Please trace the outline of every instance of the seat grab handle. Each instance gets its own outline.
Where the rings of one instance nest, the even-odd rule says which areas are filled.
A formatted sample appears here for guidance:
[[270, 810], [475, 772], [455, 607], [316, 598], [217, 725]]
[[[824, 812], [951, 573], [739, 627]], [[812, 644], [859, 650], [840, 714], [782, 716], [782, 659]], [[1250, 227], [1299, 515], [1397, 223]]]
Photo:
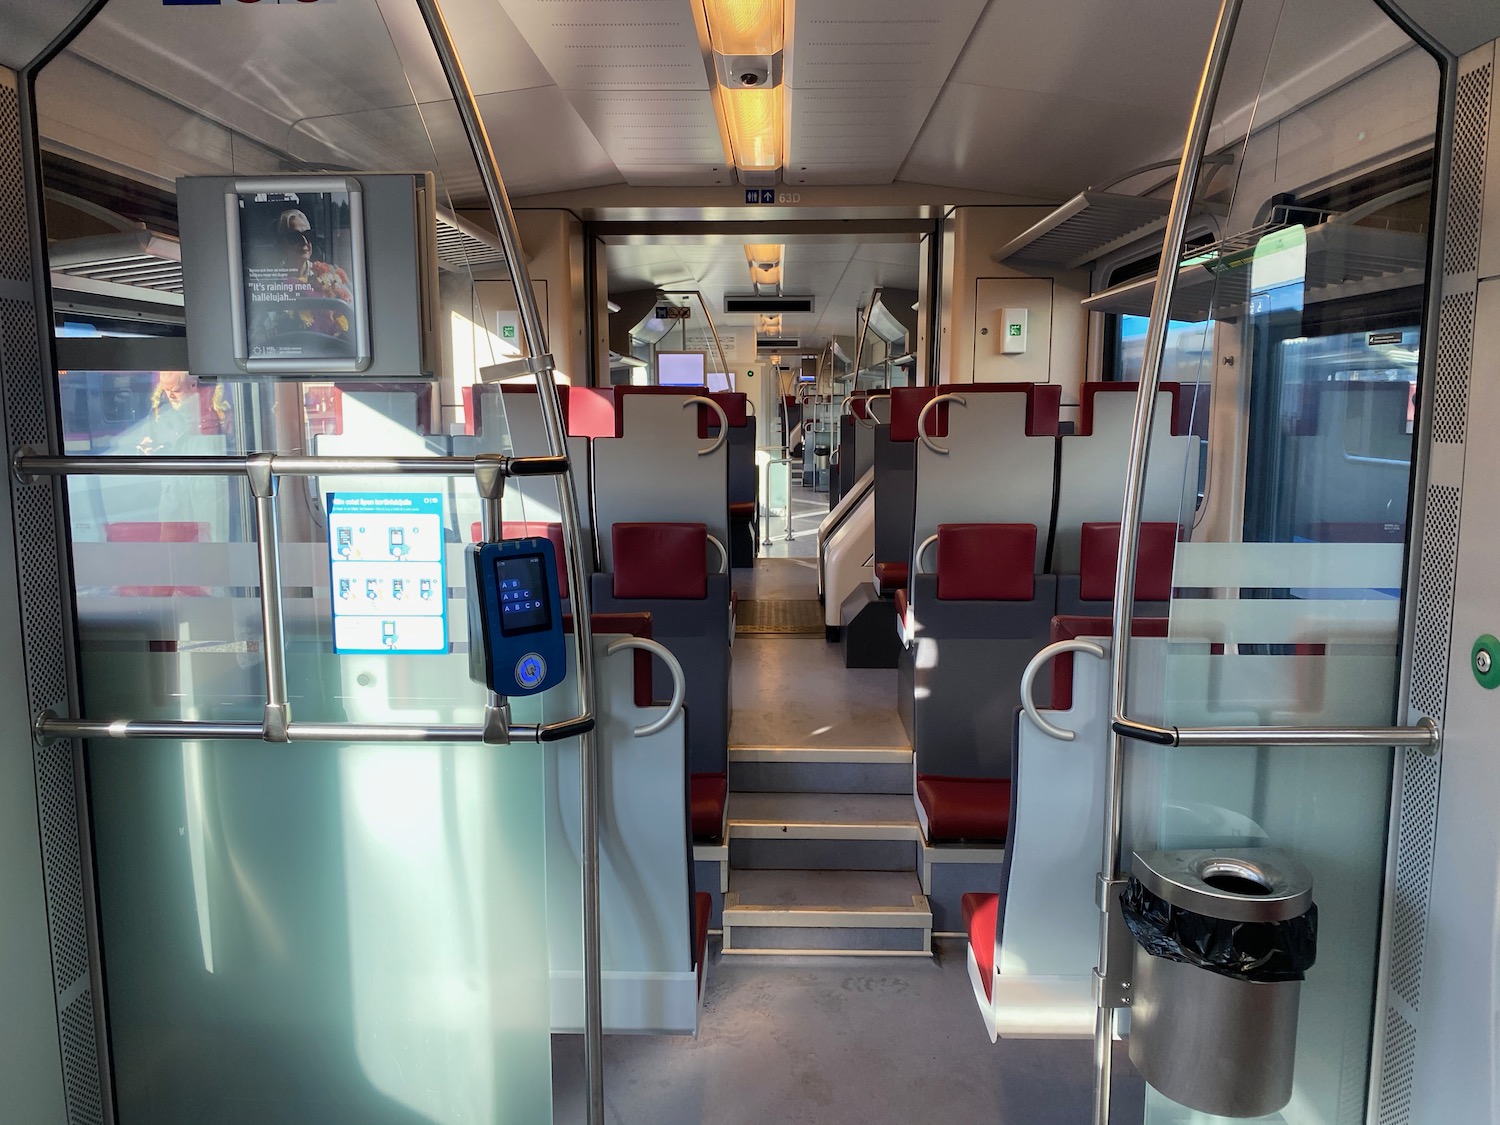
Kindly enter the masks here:
[[1021, 678], [1020, 697], [1023, 709], [1034, 725], [1054, 739], [1070, 742], [1076, 739], [1076, 732], [1058, 726], [1043, 718], [1033, 700], [1033, 688], [1036, 677], [1044, 666], [1057, 657], [1066, 653], [1084, 653], [1100, 659], [1106, 659], [1106, 650], [1097, 642], [1076, 638], [1051, 643], [1039, 650], [1028, 663]]

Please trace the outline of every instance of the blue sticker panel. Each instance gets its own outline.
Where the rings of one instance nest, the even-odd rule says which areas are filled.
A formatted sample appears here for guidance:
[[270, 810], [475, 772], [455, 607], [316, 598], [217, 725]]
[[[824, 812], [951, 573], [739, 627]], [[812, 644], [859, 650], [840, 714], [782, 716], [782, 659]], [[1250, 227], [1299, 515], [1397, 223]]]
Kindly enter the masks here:
[[441, 494], [331, 493], [328, 499], [328, 536], [333, 614], [333, 637], [335, 653], [446, 653], [448, 649], [446, 572], [444, 558], [444, 501]]

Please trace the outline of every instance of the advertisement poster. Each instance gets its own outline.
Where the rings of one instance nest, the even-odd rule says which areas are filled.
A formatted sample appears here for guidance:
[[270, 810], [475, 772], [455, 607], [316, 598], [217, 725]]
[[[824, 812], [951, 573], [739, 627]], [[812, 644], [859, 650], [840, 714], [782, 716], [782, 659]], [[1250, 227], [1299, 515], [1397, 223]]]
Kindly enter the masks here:
[[[360, 193], [355, 181], [332, 180], [298, 185], [297, 191], [245, 190], [237, 191], [239, 268], [243, 313], [244, 354], [252, 371], [261, 362], [304, 361], [310, 370], [357, 369], [368, 359], [368, 325], [364, 322], [365, 312]], [[310, 185], [330, 190], [306, 190]]]
[[444, 556], [444, 504], [442, 494], [331, 493], [328, 499], [328, 539], [331, 579], [334, 652], [339, 653], [447, 653], [447, 589]]

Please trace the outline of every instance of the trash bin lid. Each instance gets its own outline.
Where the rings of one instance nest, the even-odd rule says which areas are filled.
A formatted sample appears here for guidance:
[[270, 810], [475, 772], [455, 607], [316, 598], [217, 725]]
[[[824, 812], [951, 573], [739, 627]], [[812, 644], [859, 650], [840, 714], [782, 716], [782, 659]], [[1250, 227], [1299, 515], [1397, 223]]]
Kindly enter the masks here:
[[1312, 906], [1312, 874], [1285, 851], [1273, 848], [1174, 850], [1133, 854], [1133, 873], [1146, 888], [1170, 904], [1209, 917], [1246, 922], [1277, 922], [1300, 916]]

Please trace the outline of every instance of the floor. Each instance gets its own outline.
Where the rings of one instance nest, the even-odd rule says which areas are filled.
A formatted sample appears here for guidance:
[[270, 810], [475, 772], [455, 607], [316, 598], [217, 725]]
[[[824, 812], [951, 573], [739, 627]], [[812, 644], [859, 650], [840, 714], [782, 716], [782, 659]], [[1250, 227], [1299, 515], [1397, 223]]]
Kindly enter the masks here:
[[760, 553], [763, 558], [794, 558], [815, 559], [817, 555], [817, 529], [829, 512], [828, 493], [802, 487], [799, 478], [794, 478], [791, 500], [791, 540], [786, 539], [788, 528], [784, 515], [768, 516], [762, 520]]
[[[754, 958], [712, 963], [697, 1037], [608, 1037], [604, 1043], [606, 1119], [608, 1125], [1010, 1125], [1087, 1125], [1092, 1099], [1092, 1045], [1085, 1041], [988, 1041], [971, 994], [962, 940], [939, 939], [934, 959]], [[580, 1036], [555, 1036], [553, 1054], [556, 1125], [580, 1125], [584, 1120], [582, 1040]], [[1144, 1086], [1117, 1047], [1114, 1125], [1136, 1125], [1140, 1120]]]
[[894, 707], [897, 673], [895, 669], [845, 669], [841, 647], [814, 636], [756, 636], [736, 638], [732, 674], [732, 711], [730, 741], [733, 746], [834, 747], [910, 746]]

